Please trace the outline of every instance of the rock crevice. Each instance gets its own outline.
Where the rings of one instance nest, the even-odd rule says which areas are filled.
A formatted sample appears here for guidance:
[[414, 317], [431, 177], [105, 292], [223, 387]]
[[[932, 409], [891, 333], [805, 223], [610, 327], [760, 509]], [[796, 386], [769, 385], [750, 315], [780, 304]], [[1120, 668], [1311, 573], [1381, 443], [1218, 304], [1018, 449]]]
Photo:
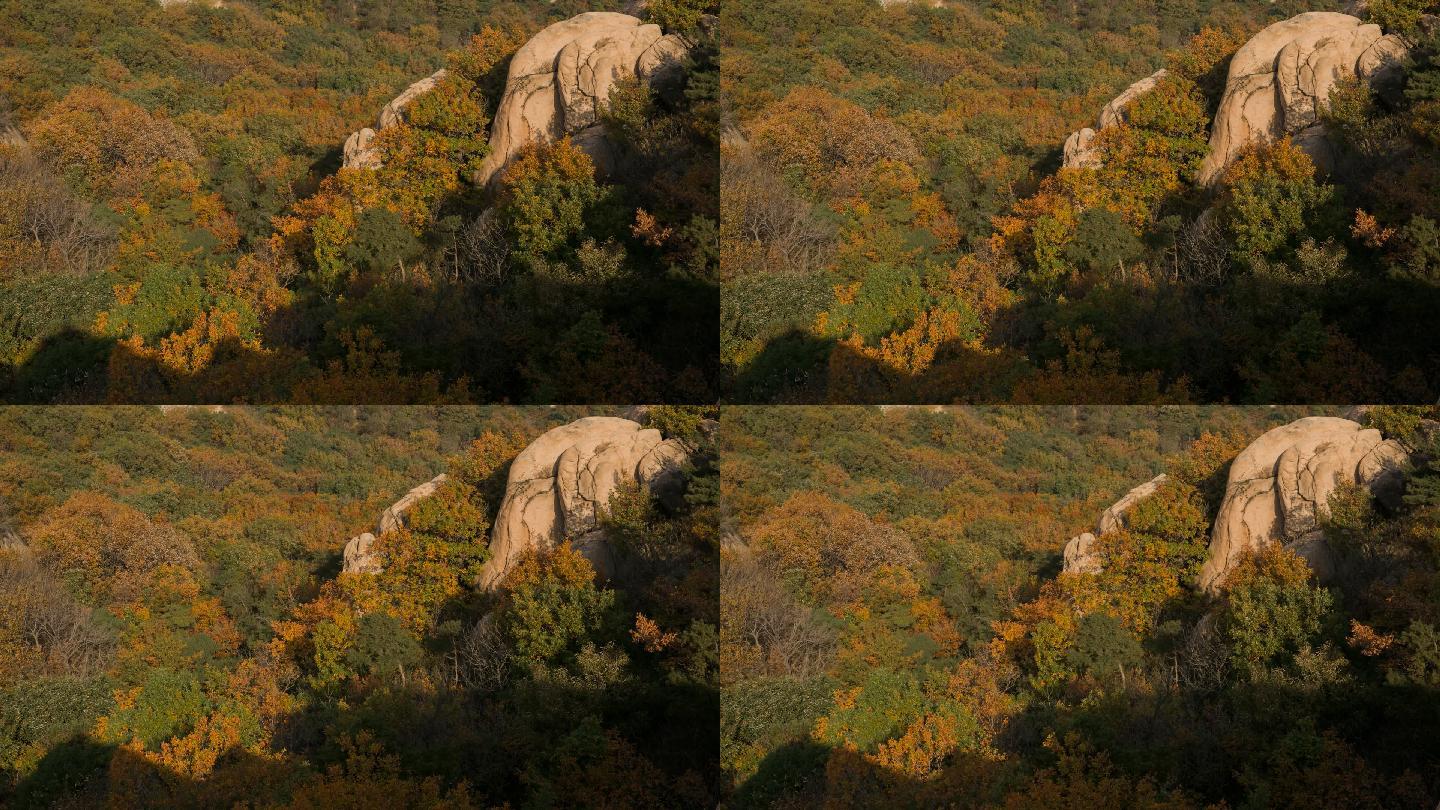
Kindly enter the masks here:
[[1332, 151], [1320, 117], [1337, 82], [1353, 76], [1378, 86], [1393, 82], [1409, 49], [1398, 35], [1385, 35], [1378, 25], [1366, 24], [1352, 15], [1330, 12], [1308, 12], [1277, 23], [1262, 30], [1237, 51], [1231, 61], [1225, 91], [1212, 125], [1210, 150], [1200, 169], [1199, 180], [1203, 185], [1213, 185], [1247, 148], [1289, 136], [1323, 168], [1333, 164]]
[[1334, 417], [1307, 417], [1267, 432], [1242, 451], [1231, 464], [1226, 491], [1213, 526], [1208, 558], [1202, 569], [1199, 585], [1213, 594], [1245, 554], [1279, 543], [1305, 558], [1322, 582], [1334, 574], [1334, 559], [1323, 537], [1322, 524], [1328, 513], [1330, 497], [1342, 483], [1363, 485], [1379, 498], [1401, 486], [1410, 455], [1398, 441], [1384, 440], [1378, 430], [1364, 428], [1352, 420]]
[[660, 432], [628, 419], [612, 417], [588, 417], [547, 432], [533, 442], [512, 462], [505, 495], [492, 527], [491, 555], [480, 575], [481, 588], [496, 589], [516, 563], [530, 551], [549, 549], [567, 539], [588, 558], [602, 577], [613, 575], [614, 555], [599, 523], [614, 493], [626, 485], [642, 485], [663, 502], [684, 492], [684, 468], [691, 458], [691, 449], [678, 439], [664, 439]]

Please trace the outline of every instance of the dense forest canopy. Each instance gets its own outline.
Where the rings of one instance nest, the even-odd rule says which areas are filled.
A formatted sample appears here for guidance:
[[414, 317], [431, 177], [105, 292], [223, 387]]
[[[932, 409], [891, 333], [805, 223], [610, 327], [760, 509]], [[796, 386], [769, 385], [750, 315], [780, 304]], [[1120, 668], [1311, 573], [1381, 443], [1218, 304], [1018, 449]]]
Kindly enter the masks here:
[[[9, 401], [216, 402], [706, 401], [715, 393], [718, 85], [710, 1], [664, 0], [651, 4], [649, 19], [690, 44], [679, 75], [663, 84], [621, 83], [600, 121], [614, 152], [607, 172], [567, 141], [537, 146], [488, 187], [473, 183], [514, 51], [547, 25], [587, 11], [620, 11], [622, 2], [475, 0], [241, 0], [163, 4], [151, 0], [0, 2], [0, 388]], [[341, 170], [342, 146], [402, 91], [443, 66], [451, 75], [380, 137], [383, 168]]]
[[[404, 807], [713, 806], [717, 798], [717, 589], [714, 449], [696, 427], [707, 411], [653, 408], [650, 425], [697, 445], [681, 501], [666, 504], [637, 488], [621, 492], [609, 503], [601, 528], [632, 566], [606, 580], [569, 544], [525, 556], [496, 590], [475, 585], [512, 460], [539, 435], [595, 410], [446, 407], [374, 408], [8, 408], [0, 411], [0, 803], [8, 807]], [[384, 569], [366, 573], [342, 572], [341, 548], [402, 495], [440, 471], [450, 477], [372, 549]]]
[[[721, 758], [735, 807], [1003, 807], [1007, 808], [1430, 807], [1437, 801], [1440, 583], [1437, 408], [1381, 408], [1353, 414], [1410, 455], [1402, 489], [1383, 499], [1353, 484], [1335, 488], [1316, 528], [1340, 562], [1322, 585], [1296, 551], [1277, 546], [1243, 557], [1213, 596], [1195, 585], [1232, 460], [1259, 436], [1304, 416], [1332, 416], [1322, 408], [1155, 407], [872, 408], [738, 407], [727, 409], [722, 461]], [[1169, 477], [1100, 540], [1100, 566], [1062, 571], [1061, 547], [1130, 489], [1162, 472]], [[1361, 426], [1332, 417], [1314, 423]]]
[[[722, 360], [739, 402], [923, 402], [1432, 401], [1440, 360], [1431, 326], [1437, 301], [1437, 95], [1440, 21], [1430, 0], [1375, 0], [1354, 12], [1406, 46], [1396, 75], [1374, 84], [1343, 79], [1309, 111], [1325, 127], [1325, 162], [1285, 140], [1257, 144], [1213, 184], [1199, 182], [1232, 55], [1263, 27], [1305, 12], [1340, 11], [1330, 2], [1027, 2], [968, 0], [882, 4], [868, 0], [738, 0], [727, 6], [722, 53], [727, 129], [722, 162]], [[1095, 123], [1108, 101], [1162, 67], [1169, 73], [1096, 137], [1092, 162], [1062, 167], [1067, 136]]]

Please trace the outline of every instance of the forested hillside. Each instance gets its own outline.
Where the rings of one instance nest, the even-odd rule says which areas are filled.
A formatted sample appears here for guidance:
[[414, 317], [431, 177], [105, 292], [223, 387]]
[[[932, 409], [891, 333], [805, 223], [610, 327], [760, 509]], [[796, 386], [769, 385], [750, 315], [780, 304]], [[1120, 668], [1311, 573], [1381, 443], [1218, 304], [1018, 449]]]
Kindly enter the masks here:
[[[649, 426], [694, 450], [683, 486], [653, 500], [641, 489], [623, 489], [605, 505], [599, 526], [617, 561], [604, 577], [569, 543], [520, 555], [497, 587], [477, 587], [477, 574], [490, 560], [509, 467], [527, 445], [584, 414], [579, 408], [391, 408], [173, 409], [137, 408], [0, 409], [0, 803], [7, 807], [625, 807], [714, 806], [717, 795], [716, 582], [713, 450], [697, 409], [651, 409]], [[372, 531], [367, 561], [355, 560], [345, 538]], [[449, 476], [414, 497], [439, 472]]]
[[[648, 19], [687, 44], [677, 72], [664, 82], [626, 81], [592, 106], [608, 148], [604, 167], [567, 139], [534, 143], [493, 182], [477, 182], [513, 54], [546, 26], [588, 11], [620, 11], [622, 2], [484, 0], [160, 2], [149, 0], [31, 2], [0, 2], [0, 399], [33, 402], [221, 402], [706, 401], [715, 392], [718, 80], [709, 1], [663, 0], [650, 4]], [[377, 122], [388, 118], [369, 165], [342, 168], [347, 137]], [[391, 116], [391, 100], [441, 67], [446, 80]]]
[[[1356, 414], [1370, 429], [1313, 409], [1165, 407], [1158, 408], [1010, 407], [984, 409], [729, 408], [722, 443], [722, 493], [721, 758], [735, 807], [1276, 808], [1329, 807], [1424, 808], [1440, 799], [1437, 620], [1440, 528], [1435, 409], [1378, 409]], [[1362, 476], [1375, 490], [1341, 482], [1315, 505], [1285, 502], [1285, 532], [1302, 542], [1235, 553], [1213, 592], [1198, 585], [1202, 563], [1216, 558], [1216, 516], [1242, 511], [1256, 542], [1265, 540], [1250, 473], [1229, 468], [1313, 429], [1335, 431], [1410, 461]], [[1301, 443], [1280, 457], [1277, 491], [1307, 490], [1350, 438]], [[1331, 566], [1321, 568], [1317, 545], [1329, 549]]]
[[[1075, 2], [968, 0], [882, 4], [871, 0], [739, 0], [727, 6], [722, 68], [728, 125], [723, 155], [722, 359], [739, 401], [930, 402], [1432, 401], [1440, 362], [1431, 317], [1437, 303], [1437, 61], [1440, 27], [1430, 0], [1374, 0], [1355, 11], [1378, 49], [1304, 61], [1348, 38], [1300, 34], [1290, 52], [1306, 69], [1277, 68], [1279, 90], [1247, 88], [1244, 68], [1226, 84], [1232, 59], [1268, 25], [1308, 12], [1339, 11], [1339, 2]], [[1276, 138], [1235, 139], [1239, 104], [1281, 104]], [[1339, 18], [1309, 15], [1317, 27]], [[1206, 160], [1219, 149], [1226, 164]]]

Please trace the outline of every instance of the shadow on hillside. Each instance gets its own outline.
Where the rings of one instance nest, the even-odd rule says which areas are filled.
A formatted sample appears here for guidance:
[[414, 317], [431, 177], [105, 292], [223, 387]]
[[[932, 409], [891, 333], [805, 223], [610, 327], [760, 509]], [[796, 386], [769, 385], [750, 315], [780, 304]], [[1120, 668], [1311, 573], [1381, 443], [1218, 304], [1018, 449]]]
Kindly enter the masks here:
[[513, 683], [502, 694], [460, 689], [424, 689], [392, 682], [366, 693], [351, 690], [344, 701], [275, 720], [271, 751], [257, 753], [232, 742], [219, 751], [210, 748], [221, 735], [214, 735], [186, 758], [204, 760], [206, 748], [216, 755], [214, 771], [197, 779], [130, 748], [79, 736], [53, 747], [8, 796], [0, 783], [0, 804], [17, 810], [54, 807], [213, 807], [285, 805], [294, 802], [310, 807], [414, 806], [426, 792], [421, 781], [433, 777], [432, 793], [445, 794], [465, 782], [473, 806], [634, 807], [715, 806], [718, 793], [718, 698], [715, 691], [676, 683], [645, 687], [622, 680], [599, 686], [581, 678]]
[[415, 403], [457, 398], [554, 404], [609, 402], [713, 402], [718, 371], [718, 287], [681, 277], [592, 284], [552, 278], [528, 277], [500, 291], [446, 282], [423, 284], [372, 277], [359, 280], [335, 300], [307, 298], [275, 312], [266, 323], [262, 350], [235, 337], [171, 352], [183, 363], [209, 354], [199, 371], [187, 372], [157, 360], [154, 342], [145, 354], [114, 338], [72, 329], [47, 336], [20, 366], [0, 367], [0, 400], [18, 404], [118, 403]]
[[[1099, 801], [1119, 802], [1113, 806], [1159, 806], [1142, 781], [1191, 801], [1164, 806], [1195, 807], [1222, 801], [1232, 807], [1273, 804], [1265, 786], [1286, 790], [1287, 807], [1352, 807], [1356, 796], [1366, 796], [1375, 808], [1433, 807], [1440, 795], [1440, 706], [1435, 690], [1418, 687], [1353, 687], [1343, 682], [1318, 689], [1271, 682], [1236, 685], [1227, 693], [1115, 690], [1063, 708], [1049, 701], [1035, 701], [1013, 719], [994, 744], [1003, 757], [998, 760], [971, 754], [952, 755], [934, 776], [920, 780], [873, 763], [856, 752], [801, 739], [770, 752], [750, 778], [733, 788], [731, 808], [838, 806], [864, 808], [1002, 807], [1007, 795], [1046, 780], [1052, 784], [1013, 806], [1089, 810]], [[1066, 742], [1064, 757], [1046, 741], [1051, 735]], [[1337, 738], [1349, 741], [1349, 748], [1336, 747]]]
[[237, 339], [224, 339], [213, 345], [216, 364], [203, 372], [187, 374], [163, 366], [154, 357], [143, 355], [119, 340], [72, 329], [47, 337], [22, 366], [0, 369], [0, 400], [13, 404], [199, 404], [245, 402], [264, 403], [285, 401], [285, 393], [300, 377], [304, 368], [293, 353], [278, 356], [253, 349]]
[[1248, 277], [1221, 290], [1163, 283], [1147, 286], [1112, 283], [1092, 286], [1050, 301], [1025, 300], [993, 314], [984, 344], [947, 341], [935, 347], [934, 360], [919, 372], [881, 362], [840, 341], [796, 330], [772, 339], [750, 364], [735, 374], [730, 399], [738, 403], [850, 402], [875, 404], [1021, 402], [1105, 405], [1176, 401], [1349, 403], [1434, 401], [1440, 394], [1440, 333], [1433, 329], [1433, 313], [1440, 310], [1440, 287], [1397, 278], [1363, 279], [1321, 287], [1276, 279]]

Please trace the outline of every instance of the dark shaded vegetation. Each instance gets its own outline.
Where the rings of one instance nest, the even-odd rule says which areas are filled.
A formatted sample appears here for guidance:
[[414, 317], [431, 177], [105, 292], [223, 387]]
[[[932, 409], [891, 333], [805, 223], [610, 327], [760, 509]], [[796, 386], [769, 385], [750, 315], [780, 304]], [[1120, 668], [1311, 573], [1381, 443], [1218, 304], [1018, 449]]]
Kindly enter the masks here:
[[[493, 594], [474, 587], [511, 459], [539, 433], [588, 413], [575, 408], [381, 407], [171, 410], [118, 408], [11, 408], [0, 411], [0, 766], [0, 802], [9, 807], [377, 806], [536, 807], [713, 805], [718, 797], [715, 518], [718, 481], [712, 448], [702, 446], [683, 499], [663, 504], [634, 489], [617, 496], [604, 523], [624, 575], [604, 582], [569, 544], [526, 558]], [[442, 469], [450, 481], [410, 513], [407, 526], [378, 540], [382, 574], [340, 573], [344, 539], [372, 528], [381, 509]], [[708, 412], [657, 408], [650, 413], [676, 436]]]
[[[626, 82], [604, 117], [615, 155], [606, 172], [568, 142], [536, 148], [489, 190], [472, 184], [514, 50], [545, 25], [590, 10], [619, 10], [620, 2], [458, 0], [375, 3], [280, 0], [161, 7], [151, 0], [105, 4], [71, 1], [0, 8], [0, 57], [8, 66], [0, 89], [0, 172], [4, 187], [0, 232], [0, 397], [11, 402], [556, 402], [705, 401], [715, 398], [717, 373], [718, 69], [709, 27], [699, 21], [715, 4], [675, 0], [654, 4], [653, 17], [696, 43], [691, 58], [671, 80], [651, 86]], [[402, 89], [444, 65], [452, 75], [379, 138], [383, 169], [340, 171], [340, 146]]]
[[[1074, 407], [973, 408], [731, 407], [722, 439], [726, 544], [722, 549], [721, 756], [733, 807], [1326, 807], [1423, 808], [1440, 799], [1436, 637], [1439, 512], [1433, 408], [1380, 408], [1366, 414], [1370, 425], [1420, 451], [1402, 500], [1385, 505], [1352, 484], [1332, 496], [1323, 535], [1342, 560], [1337, 578], [1321, 586], [1293, 553], [1277, 549], [1245, 559], [1214, 598], [1198, 593], [1196, 579], [1232, 458], [1259, 434], [1316, 408]], [[1060, 548], [1120, 495], [1163, 470], [1171, 479], [1130, 513], [1126, 527], [1101, 539], [1101, 574], [1060, 573]]]
[[[1232, 53], [1262, 26], [1304, 11], [1338, 10], [1331, 3], [1018, 3], [1003, 1], [894, 4], [786, 0], [732, 3], [723, 29], [727, 112], [736, 129], [723, 158], [721, 354], [734, 401], [746, 402], [1038, 402], [1042, 403], [1434, 401], [1440, 358], [1431, 322], [1440, 284], [1435, 255], [1437, 138], [1437, 30], [1420, 16], [1435, 4], [1410, 0], [1370, 4], [1369, 17], [1414, 44], [1399, 81], [1373, 87], [1349, 80], [1338, 85], [1323, 116], [1336, 152], [1325, 170], [1287, 141], [1255, 149], [1234, 165], [1213, 189], [1197, 182]], [[1100, 168], [1061, 168], [1061, 144], [1122, 90], [1162, 66], [1170, 75], [1127, 109], [1127, 120], [1098, 136]]]

